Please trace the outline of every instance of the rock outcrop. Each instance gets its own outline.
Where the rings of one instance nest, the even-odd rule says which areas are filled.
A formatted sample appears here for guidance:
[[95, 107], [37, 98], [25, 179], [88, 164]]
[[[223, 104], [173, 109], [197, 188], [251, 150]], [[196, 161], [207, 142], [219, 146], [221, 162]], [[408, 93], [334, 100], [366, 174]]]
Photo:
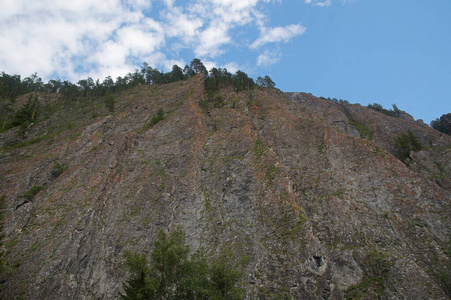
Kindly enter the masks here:
[[[243, 281], [247, 299], [273, 299], [280, 296], [298, 299], [386, 298], [395, 299], [446, 299], [450, 297], [451, 211], [451, 176], [450, 137], [406, 118], [394, 118], [356, 104], [336, 103], [302, 93], [285, 94], [275, 89], [260, 89], [237, 93], [230, 89], [223, 89], [218, 92], [224, 101], [222, 107], [199, 106], [199, 102], [204, 96], [203, 77], [194, 77], [187, 81], [158, 86], [141, 86], [117, 95], [115, 114], [108, 113], [100, 101], [83, 100], [79, 103], [53, 103], [55, 112], [46, 120], [31, 126], [25, 143], [14, 146], [4, 145], [0, 155], [0, 196], [5, 195], [3, 241], [8, 270], [0, 296], [5, 299], [112, 299], [118, 296], [127, 274], [123, 266], [123, 252], [128, 249], [149, 253], [159, 228], [170, 230], [182, 224], [193, 251], [203, 246], [210, 254], [225, 246], [247, 261]], [[411, 154], [408, 165], [398, 160], [395, 137], [411, 130], [424, 146], [422, 150]], [[155, 124], [148, 123], [161, 107], [165, 118]], [[56, 162], [68, 166], [58, 177], [54, 171]], [[0, 141], [11, 141], [15, 132], [1, 133]], [[31, 197], [27, 193], [34, 186], [44, 187]]]

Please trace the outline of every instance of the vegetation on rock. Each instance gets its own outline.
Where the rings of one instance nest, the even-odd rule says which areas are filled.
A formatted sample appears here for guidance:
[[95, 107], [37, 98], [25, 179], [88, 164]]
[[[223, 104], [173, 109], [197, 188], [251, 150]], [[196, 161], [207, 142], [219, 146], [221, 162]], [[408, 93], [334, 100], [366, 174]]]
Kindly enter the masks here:
[[242, 299], [244, 290], [237, 286], [241, 278], [241, 273], [235, 265], [233, 256], [228, 253], [224, 252], [209, 263], [205, 254], [200, 250], [190, 257], [189, 255], [190, 249], [186, 244], [184, 231], [179, 227], [168, 235], [164, 231], [160, 230], [149, 261], [145, 254], [141, 254], [136, 252], [126, 251], [124, 255], [126, 260], [125, 264], [131, 274], [130, 278], [123, 285], [124, 293], [121, 298], [125, 300], [140, 299], [219, 299]]
[[392, 117], [398, 117], [401, 115], [401, 111], [397, 106], [396, 104], [392, 104], [392, 109], [389, 110], [384, 108], [383, 107], [382, 105], [377, 103], [372, 103], [374, 104], [369, 104], [367, 107], [374, 110], [385, 114]]
[[114, 113], [115, 99], [113, 95], [109, 94], [105, 96], [104, 99], [105, 106], [109, 112]]
[[44, 188], [43, 186], [35, 185], [31, 187], [24, 195], [25, 198], [30, 201], [31, 200]]
[[164, 120], [165, 117], [164, 112], [162, 108], [159, 108], [157, 112], [150, 120], [144, 127], [144, 131], [146, 131], [151, 128], [159, 122], [163, 120]]
[[444, 115], [443, 115], [439, 118], [434, 119], [436, 120], [431, 121], [430, 126], [436, 130], [441, 131], [439, 132], [445, 133], [451, 135], [451, 114], [449, 113]]
[[264, 78], [263, 78], [259, 76], [257, 79], [257, 85], [262, 86], [260, 87], [274, 88], [276, 84], [273, 81], [267, 74]]
[[414, 152], [422, 150], [424, 148], [422, 144], [416, 135], [410, 130], [406, 133], [403, 133], [395, 138], [395, 148], [396, 152], [399, 157], [403, 162], [408, 163], [411, 158], [411, 152]]
[[359, 284], [349, 287], [345, 292], [345, 299], [378, 299], [383, 295], [386, 288], [388, 278], [390, 274], [390, 270], [393, 264], [390, 260], [390, 256], [386, 253], [373, 250], [371, 251], [361, 260], [364, 267], [365, 274], [363, 280]]
[[11, 116], [9, 121], [8, 118], [8, 114], [5, 119], [4, 118], [2, 129], [5, 130], [18, 126], [22, 127], [21, 128], [21, 136], [24, 136], [28, 127], [30, 123], [35, 122], [38, 118], [39, 111], [40, 105], [37, 96], [29, 95], [27, 102], [16, 112]]
[[54, 164], [53, 168], [51, 173], [52, 177], [56, 178], [60, 176], [62, 173], [68, 169], [68, 165], [64, 163], [62, 163], [58, 161], [57, 160]]
[[[404, 298], [409, 299], [445, 299], [449, 294], [450, 180], [449, 137], [408, 118], [394, 118], [342, 100], [325, 101], [307, 93], [283, 93], [258, 80], [253, 86], [250, 77], [213, 70], [206, 75], [199, 60], [183, 69], [174, 65], [170, 73], [162, 73], [148, 66], [119, 80], [107, 78], [104, 83], [87, 80], [74, 84], [73, 95], [64, 87], [48, 94], [38, 79], [27, 80], [32, 101], [38, 96], [38, 113], [26, 127], [25, 140], [18, 136], [19, 125], [0, 132], [0, 194], [4, 203], [0, 210], [3, 214], [0, 264], [6, 271], [0, 277], [2, 299], [58, 299], [73, 298], [114, 299], [120, 296], [134, 298], [171, 297], [274, 299]], [[8, 87], [1, 92], [16, 99], [0, 99], [1, 125], [11, 121], [29, 99], [25, 89], [12, 90]], [[173, 228], [174, 224], [182, 224], [188, 238], [184, 238], [183, 232], [157, 235], [158, 228]], [[106, 94], [114, 96], [114, 115], [104, 104]], [[133, 250], [124, 254], [128, 272], [122, 267], [124, 249]], [[407, 165], [398, 162], [402, 153]], [[208, 250], [194, 252], [201, 245]]]

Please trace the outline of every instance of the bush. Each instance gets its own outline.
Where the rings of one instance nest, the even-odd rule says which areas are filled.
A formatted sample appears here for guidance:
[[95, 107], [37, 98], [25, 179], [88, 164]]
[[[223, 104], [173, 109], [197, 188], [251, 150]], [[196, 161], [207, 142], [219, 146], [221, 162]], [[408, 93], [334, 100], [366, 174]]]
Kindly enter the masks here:
[[333, 98], [327, 97], [327, 98], [322, 96], [320, 97], [318, 97], [324, 100], [326, 100], [337, 103], [342, 104], [349, 104], [349, 101], [348, 100]]
[[213, 93], [211, 90], [206, 92], [206, 97], [205, 97], [198, 101], [200, 106], [206, 113], [211, 107], [218, 108], [224, 107], [225, 103], [224, 104], [224, 99], [218, 94]]
[[393, 109], [388, 110], [384, 108], [383, 107], [383, 106], [377, 103], [372, 103], [374, 104], [369, 104], [367, 107], [369, 108], [385, 114], [392, 117], [399, 117], [401, 113], [401, 111], [397, 106], [396, 104], [392, 104]]
[[162, 229], [159, 233], [149, 260], [144, 254], [129, 251], [125, 251], [126, 266], [131, 273], [130, 277], [123, 285], [125, 294], [121, 295], [121, 299], [239, 299], [243, 298], [243, 290], [236, 286], [241, 277], [241, 273], [230, 263], [234, 261], [228, 252], [223, 252], [210, 266], [203, 251], [199, 251], [189, 258], [189, 248], [185, 243], [185, 232], [179, 227], [168, 236]]
[[346, 299], [380, 299], [382, 295], [384, 295], [391, 269], [393, 265], [392, 258], [387, 253], [374, 250], [368, 252], [365, 257], [361, 261], [361, 266], [364, 271], [364, 275], [361, 282], [346, 289], [344, 293]]
[[162, 108], [159, 108], [159, 109], [156, 115], [153, 116], [149, 123], [150, 127], [152, 127], [160, 121], [164, 119], [164, 112]]
[[28, 131], [29, 126], [30, 128], [30, 122], [28, 121], [24, 121], [26, 122], [21, 123], [17, 132], [20, 138], [25, 139]]
[[229, 252], [223, 251], [217, 259], [216, 258], [210, 267], [209, 278], [210, 276], [210, 285], [209, 294], [212, 299], [243, 299], [243, 290], [236, 286], [241, 277], [241, 273], [238, 269], [234, 268], [231, 263], [234, 259], [233, 255]]
[[31, 201], [44, 187], [42, 186], [35, 185], [23, 195], [25, 196], [23, 197], [27, 198], [27, 200]]
[[28, 124], [33, 122], [35, 123], [38, 117], [39, 111], [39, 104], [37, 96], [32, 100], [32, 96], [30, 96], [27, 101], [14, 115], [11, 121], [7, 126], [9, 128], [22, 125], [28, 127]]
[[438, 271], [436, 271], [434, 275], [438, 281], [440, 286], [445, 293], [450, 297], [451, 297], [451, 263], [448, 262], [448, 263], [442, 266], [441, 267]]
[[418, 138], [413, 132], [409, 130], [407, 133], [404, 133], [397, 137], [395, 137], [395, 149], [396, 153], [401, 160], [402, 161], [406, 163], [408, 163], [410, 159], [411, 161], [410, 153], [413, 151], [419, 151], [423, 149], [424, 148]]
[[263, 78], [259, 76], [257, 79], [257, 85], [261, 87], [274, 88], [275, 86], [276, 85], [268, 75], [267, 75]]
[[109, 94], [105, 96], [104, 101], [105, 106], [109, 112], [114, 113], [115, 99], [113, 95], [111, 94]]
[[162, 120], [166, 119], [165, 118], [164, 112], [162, 108], [160, 108], [157, 112], [143, 127], [143, 131], [146, 131], [151, 128], [156, 124]]
[[64, 163], [60, 163], [58, 160], [57, 162], [55, 162], [51, 173], [52, 177], [56, 178], [59, 177], [62, 173], [68, 169], [68, 165]]
[[431, 121], [430, 126], [434, 129], [443, 133], [450, 134], [451, 134], [451, 132], [448, 132], [448, 131], [444, 123], [441, 118], [436, 118], [435, 120]]
[[354, 119], [350, 118], [349, 120], [349, 124], [355, 126], [355, 127], [359, 132], [362, 138], [370, 140], [372, 140], [374, 135], [373, 131], [367, 127], [363, 124], [355, 121]]

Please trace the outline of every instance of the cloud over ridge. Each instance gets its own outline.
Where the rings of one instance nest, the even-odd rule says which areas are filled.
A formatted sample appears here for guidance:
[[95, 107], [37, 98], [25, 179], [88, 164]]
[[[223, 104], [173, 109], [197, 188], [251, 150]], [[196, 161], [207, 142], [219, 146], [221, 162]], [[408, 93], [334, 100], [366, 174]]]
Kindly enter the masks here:
[[[269, 17], [262, 12], [261, 7], [270, 4], [271, 0], [195, 0], [185, 1], [163, 0], [158, 1], [138, 0], [115, 0], [93, 1], [88, 0], [68, 1], [47, 0], [33, 1], [18, 0], [5, 3], [0, 16], [0, 68], [9, 73], [29, 74], [36, 72], [45, 78], [56, 75], [70, 79], [77, 79], [90, 75], [101, 77], [106, 75], [119, 76], [131, 71], [141, 62], [146, 61], [150, 64], [165, 68], [173, 61], [184, 62], [178, 52], [184, 50], [192, 51], [192, 55], [209, 60], [219, 57], [234, 47], [241, 47], [242, 51], [255, 50], [268, 43], [276, 44], [288, 41], [303, 33], [305, 28], [297, 24], [268, 28], [266, 22]], [[261, 61], [276, 62], [275, 57], [270, 58], [266, 49], [254, 62], [259, 65], [266, 65]], [[246, 34], [237, 37], [233, 31], [239, 29]], [[262, 36], [256, 37], [246, 32], [260, 32]], [[230, 64], [238, 65], [231, 60]]]
[[[186, 1], [164, 0], [112, 0], [96, 1], [86, 0], [68, 1], [46, 0], [34, 1], [16, 0], [4, 4], [0, 13], [0, 69], [10, 73], [29, 74], [36, 72], [45, 78], [56, 75], [73, 80], [88, 76], [121, 76], [137, 67], [139, 63], [144, 61], [161, 68], [168, 68], [173, 61], [184, 62], [179, 51], [192, 51], [192, 57], [198, 57], [210, 61], [222, 56], [232, 48], [238, 48], [242, 51], [258, 52], [254, 63], [258, 65], [268, 65], [276, 62], [280, 54], [270, 56], [268, 50], [258, 50], [262, 45], [284, 43], [304, 33], [305, 28], [298, 24], [289, 24], [272, 28], [267, 25], [269, 17], [262, 8], [278, 0], [190, 0]], [[233, 61], [228, 61], [232, 65], [238, 65]]]
[[257, 48], [268, 43], [272, 43], [287, 42], [296, 36], [301, 35], [305, 32], [306, 28], [300, 25], [289, 25], [284, 27], [278, 27], [267, 29], [269, 28], [262, 28], [261, 36], [250, 45], [251, 48]]

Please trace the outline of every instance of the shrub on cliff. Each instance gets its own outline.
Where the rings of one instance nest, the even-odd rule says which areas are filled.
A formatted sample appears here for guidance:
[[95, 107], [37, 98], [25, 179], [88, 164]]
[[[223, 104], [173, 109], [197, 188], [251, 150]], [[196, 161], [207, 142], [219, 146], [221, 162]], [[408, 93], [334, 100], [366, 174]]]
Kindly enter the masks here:
[[241, 272], [232, 266], [230, 256], [224, 252], [210, 266], [204, 253], [200, 251], [189, 258], [189, 248], [185, 243], [185, 232], [179, 227], [168, 236], [162, 229], [159, 233], [149, 260], [144, 254], [129, 251], [125, 252], [126, 266], [132, 275], [123, 285], [125, 294], [121, 294], [121, 298], [129, 300], [134, 299], [243, 299], [243, 290], [236, 286], [241, 277]]
[[159, 122], [165, 118], [163, 109], [162, 108], [158, 108], [160, 109], [156, 112], [158, 113], [152, 117], [149, 123], [149, 126], [152, 127]]
[[389, 110], [384, 108], [383, 107], [382, 105], [377, 103], [372, 103], [374, 104], [369, 104], [367, 107], [374, 110], [385, 114], [392, 117], [398, 117], [401, 115], [401, 111], [397, 106], [396, 104], [392, 104], [392, 109]]
[[451, 114], [447, 114], [445, 115], [444, 115], [440, 118], [436, 118], [435, 120], [431, 121], [430, 126], [436, 130], [441, 131], [439, 132], [445, 133], [451, 135], [451, 125], [450, 127]]
[[111, 94], [107, 94], [104, 98], [104, 103], [106, 108], [109, 112], [114, 113], [115, 101], [115, 99], [113, 95]]
[[23, 196], [29, 200], [30, 201], [44, 188], [43, 186], [35, 185], [27, 191]]
[[68, 165], [64, 163], [61, 163], [58, 161], [57, 160], [54, 164], [53, 168], [51, 172], [52, 177], [55, 178], [59, 177], [62, 173], [68, 169]]
[[411, 158], [409, 154], [413, 151], [419, 151], [423, 149], [423, 146], [416, 135], [411, 131], [410, 130], [406, 133], [404, 133], [396, 137], [395, 138], [395, 149], [398, 156], [403, 162], [408, 163]]
[[12, 120], [8, 122], [3, 126], [7, 129], [18, 126], [24, 126], [22, 130], [26, 130], [26, 129], [30, 123], [35, 123], [37, 119], [39, 111], [39, 102], [36, 96], [34, 98], [30, 95], [26, 103], [13, 115]]
[[257, 85], [261, 87], [274, 88], [276, 84], [274, 82], [267, 74], [264, 78], [259, 76], [257, 79]]

